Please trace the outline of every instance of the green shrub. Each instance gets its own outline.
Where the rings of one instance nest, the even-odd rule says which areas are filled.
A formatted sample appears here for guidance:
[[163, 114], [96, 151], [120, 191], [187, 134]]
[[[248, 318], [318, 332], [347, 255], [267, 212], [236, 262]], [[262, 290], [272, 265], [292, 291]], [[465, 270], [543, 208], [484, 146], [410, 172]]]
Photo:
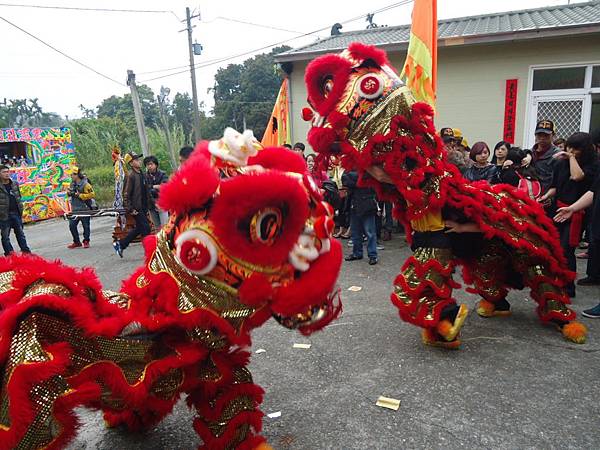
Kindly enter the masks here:
[[114, 199], [114, 182], [115, 184], [113, 166], [104, 166], [100, 167], [96, 167], [88, 169], [81, 168], [88, 177], [93, 187], [96, 194], [96, 200], [99, 207], [112, 207]]

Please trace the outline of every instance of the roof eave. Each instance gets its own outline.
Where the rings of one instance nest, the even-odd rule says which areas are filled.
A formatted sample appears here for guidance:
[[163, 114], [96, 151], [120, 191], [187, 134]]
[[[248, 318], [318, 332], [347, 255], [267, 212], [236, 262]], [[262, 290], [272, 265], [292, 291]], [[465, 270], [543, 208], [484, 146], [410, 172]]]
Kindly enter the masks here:
[[[586, 24], [547, 28], [537, 28], [513, 32], [483, 34], [481, 35], [471, 35], [438, 39], [438, 47], [448, 47], [462, 45], [471, 45], [526, 40], [538, 38], [548, 38], [566, 36], [600, 33], [600, 23]], [[325, 54], [339, 52], [345, 49], [345, 47], [332, 48], [305, 52], [285, 54], [286, 53], [275, 56], [275, 61], [279, 63], [288, 62], [306, 61]], [[405, 51], [408, 47], [408, 41], [395, 43], [375, 44], [379, 48], [389, 51]]]

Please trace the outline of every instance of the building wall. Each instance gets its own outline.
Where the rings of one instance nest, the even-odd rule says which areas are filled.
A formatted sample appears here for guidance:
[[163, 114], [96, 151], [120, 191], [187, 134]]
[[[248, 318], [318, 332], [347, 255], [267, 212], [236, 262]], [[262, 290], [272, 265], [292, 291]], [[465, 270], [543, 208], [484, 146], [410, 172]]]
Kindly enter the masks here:
[[[467, 46], [445, 47], [439, 48], [438, 71], [437, 109], [436, 124], [437, 128], [448, 126], [460, 128], [470, 144], [482, 139], [491, 146], [502, 139], [504, 115], [505, 83], [506, 79], [518, 79], [518, 89], [515, 136], [517, 145], [522, 145], [528, 97], [530, 65], [600, 62], [600, 35], [587, 36], [565, 37], [558, 39], [538, 39], [529, 41]], [[303, 77], [307, 62], [295, 62], [292, 74], [292, 140], [305, 142], [309, 124], [301, 120], [301, 110], [307, 103]], [[389, 55], [393, 66], [399, 68], [405, 60], [405, 53], [396, 52]]]

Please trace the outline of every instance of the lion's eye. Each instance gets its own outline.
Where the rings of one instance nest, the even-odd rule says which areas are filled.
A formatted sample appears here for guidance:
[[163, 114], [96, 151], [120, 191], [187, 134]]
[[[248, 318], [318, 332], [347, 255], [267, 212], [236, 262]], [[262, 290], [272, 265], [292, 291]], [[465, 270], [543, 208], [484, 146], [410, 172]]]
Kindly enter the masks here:
[[325, 98], [327, 98], [330, 92], [332, 91], [334, 82], [333, 83], [333, 79], [329, 76], [324, 79], [322, 86], [322, 93]]
[[273, 208], [266, 208], [257, 212], [252, 218], [250, 225], [250, 236], [253, 242], [259, 242], [266, 245], [273, 245], [275, 241], [280, 234], [282, 229], [282, 224], [283, 218], [280, 210]]

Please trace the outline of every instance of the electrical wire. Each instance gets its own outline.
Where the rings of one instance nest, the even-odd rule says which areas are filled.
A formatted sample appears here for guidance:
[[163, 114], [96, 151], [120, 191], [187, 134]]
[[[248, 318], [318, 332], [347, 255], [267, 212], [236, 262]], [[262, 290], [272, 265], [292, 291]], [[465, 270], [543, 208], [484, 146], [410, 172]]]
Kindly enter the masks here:
[[[248, 51], [214, 60], [211, 60], [193, 65], [195, 69], [202, 68], [217, 64], [255, 53], [259, 51], [274, 47], [305, 37], [330, 29], [330, 25], [310, 32], [269, 45]], [[189, 65], [186, 66], [181, 66], [168, 69], [156, 70], [148, 72], [142, 72], [141, 74], [157, 73], [162, 72], [186, 68], [185, 70], [181, 70], [176, 72], [151, 78], [140, 81], [141, 82], [147, 82], [178, 75], [189, 72]], [[415, 0], [405, 0], [385, 6], [368, 14], [377, 14], [401, 6], [411, 3]], [[347, 20], [340, 23], [345, 24], [361, 19], [365, 18], [367, 14], [363, 14]]]
[[[330, 25], [304, 34], [275, 43], [234, 55], [225, 56], [225, 57], [214, 60], [205, 61], [194, 65], [194, 69], [200, 69], [241, 57], [255, 53], [263, 50], [290, 42], [300, 38], [312, 35], [330, 29]], [[182, 70], [168, 74], [142, 80], [141, 83], [158, 80], [189, 72], [189, 65], [185, 66], [174, 67], [170, 69], [155, 70], [148, 72], [141, 72], [141, 74], [164, 72], [172, 70], [187, 68]], [[372, 12], [372, 14], [376, 14], [382, 12], [405, 5], [414, 1], [415, 0], [404, 0], [399, 2], [386, 6]], [[361, 15], [341, 22], [343, 25], [366, 17], [366, 13]]]
[[8, 3], [0, 3], [0, 6], [41, 9], [64, 10], [78, 11], [95, 12], [107, 12], [130, 13], [142, 13], [171, 14], [179, 21], [181, 20], [173, 10], [152, 10], [130, 9], [106, 8], [84, 7], [73, 7], [53, 5], [16, 4]]
[[[205, 24], [212, 23], [217, 20], [221, 20], [238, 23], [274, 30], [281, 31], [298, 34], [303, 34], [302, 32], [266, 25], [257, 24], [252, 22], [243, 21], [238, 19], [229, 18], [221, 16], [219, 16], [214, 19], [207, 21], [200, 21]], [[147, 75], [156, 73], [167, 72], [180, 69], [189, 68], [189, 63], [188, 65], [184, 65], [163, 69], [154, 70], [150, 71], [138, 72], [137, 75]], [[220, 62], [221, 58], [205, 61], [198, 64], [203, 64], [215, 62]]]
[[[230, 18], [221, 16], [217, 16], [214, 20], [221, 20], [253, 26], [262, 28], [269, 29], [291, 33], [300, 35], [304, 33], [303, 32], [282, 28], [268, 25], [260, 24], [255, 23], [238, 19]], [[204, 23], [214, 22], [212, 21], [208, 21]]]
[[5, 18], [0, 15], [0, 20], [2, 20], [10, 25], [15, 28], [26, 34], [37, 41], [56, 52], [79, 65], [91, 71], [104, 78], [122, 86], [126, 86], [125, 84], [114, 79], [109, 76], [102, 73], [93, 68], [86, 64], [72, 57], [48, 43], [39, 38], [17, 25]]

